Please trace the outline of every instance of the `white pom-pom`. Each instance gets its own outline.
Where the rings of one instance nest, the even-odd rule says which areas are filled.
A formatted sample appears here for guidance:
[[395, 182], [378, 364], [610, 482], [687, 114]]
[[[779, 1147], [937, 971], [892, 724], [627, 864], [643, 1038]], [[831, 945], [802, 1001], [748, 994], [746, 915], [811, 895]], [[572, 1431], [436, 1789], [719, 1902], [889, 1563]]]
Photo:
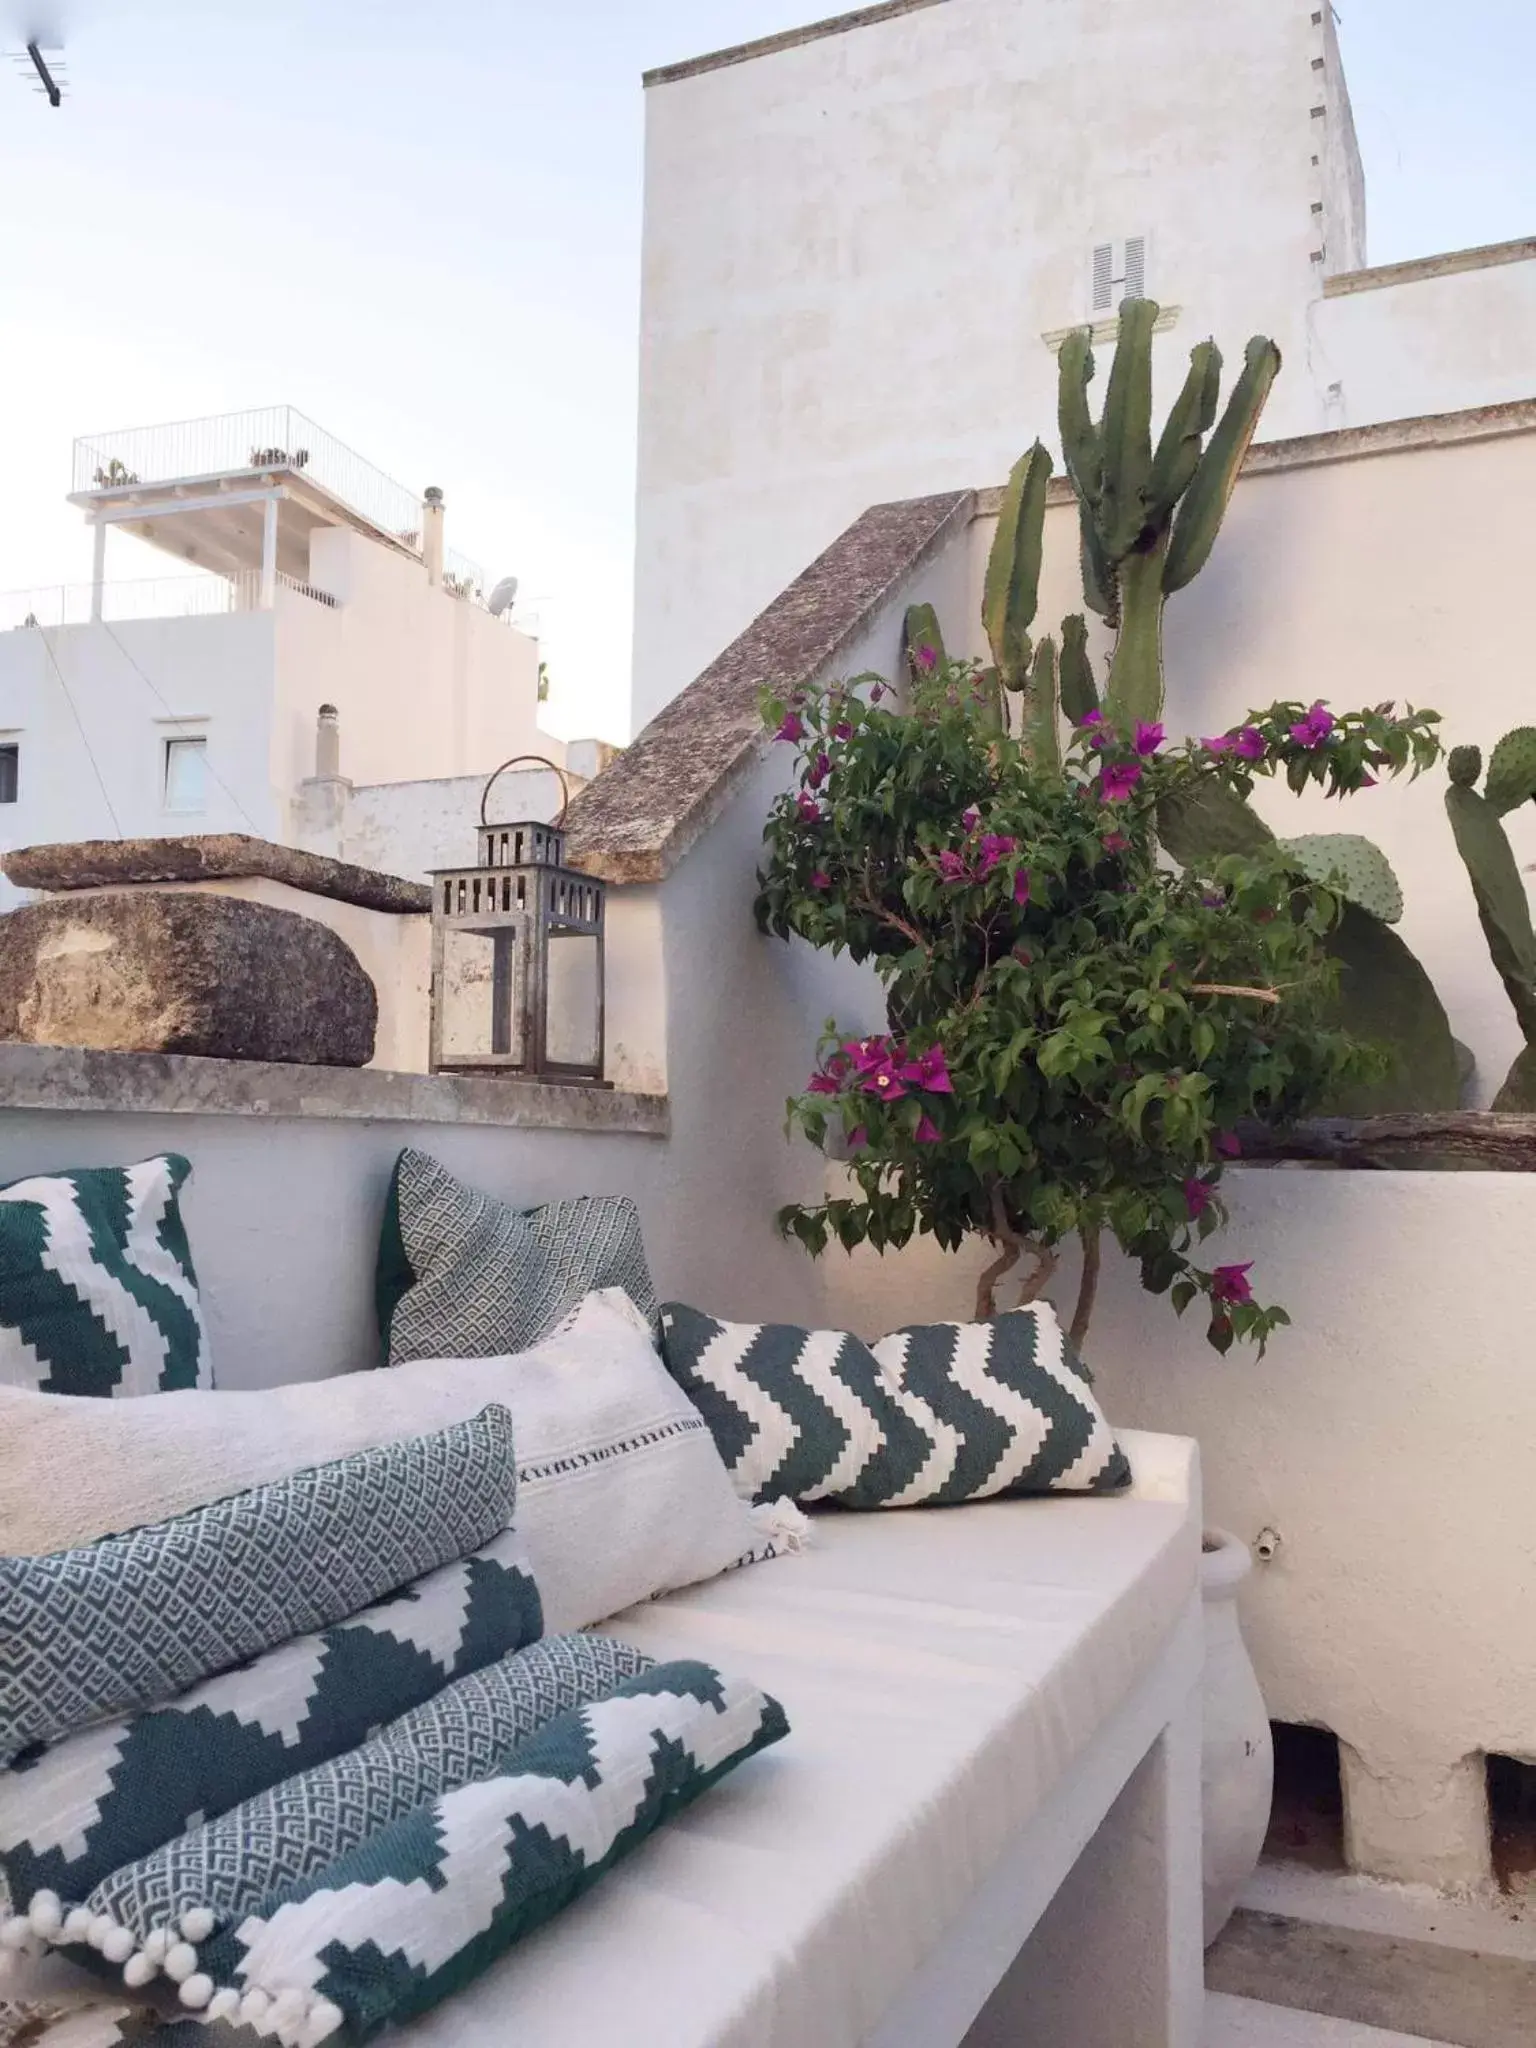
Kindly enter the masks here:
[[104, 1950], [105, 1944], [117, 1924], [110, 1914], [102, 1913], [93, 1916], [87, 1938], [90, 1946], [98, 1950]]
[[343, 2026], [345, 2016], [340, 2007], [328, 1999], [319, 1996], [312, 2002], [303, 2038], [303, 2048], [317, 2048]]
[[197, 1951], [187, 1942], [178, 1942], [170, 1947], [164, 1959], [163, 1968], [166, 1976], [174, 1982], [181, 1983], [194, 1974], [198, 1966]]
[[140, 1989], [150, 1983], [158, 1973], [157, 1966], [141, 1951], [129, 1957], [123, 1967], [122, 1975], [125, 1985], [132, 1989]]
[[185, 1940], [196, 1945], [212, 1937], [216, 1924], [216, 1916], [210, 1908], [202, 1907], [187, 1910], [180, 1918], [180, 1930]]
[[238, 1991], [227, 1987], [216, 1992], [208, 2005], [207, 2012], [210, 2019], [218, 2021], [233, 2021], [238, 2019], [242, 1999]]
[[23, 1916], [14, 1916], [0, 1923], [0, 1949], [17, 1952], [32, 1945], [33, 1932], [30, 1920]]
[[29, 1906], [27, 1917], [31, 1927], [38, 1936], [48, 1939], [57, 1935], [62, 1928], [64, 1916], [61, 1902], [56, 1894], [49, 1890], [41, 1890], [34, 1895]]
[[181, 2004], [193, 2010], [198, 2010], [208, 2007], [213, 1999], [215, 1987], [212, 1978], [205, 1973], [197, 1972], [184, 1980], [180, 1985], [179, 1996]]
[[148, 1935], [143, 1944], [143, 1952], [147, 1959], [158, 1968], [163, 1962], [172, 1944], [174, 1937], [171, 1932], [163, 1928], [156, 1928]]
[[92, 1919], [91, 1911], [83, 1906], [74, 1906], [64, 1917], [61, 1940], [71, 1943], [82, 1943], [87, 1940]]
[[118, 1925], [111, 1930], [101, 1946], [101, 1952], [105, 1960], [114, 1965], [123, 1965], [133, 1956], [135, 1949], [134, 1935], [128, 1928]]

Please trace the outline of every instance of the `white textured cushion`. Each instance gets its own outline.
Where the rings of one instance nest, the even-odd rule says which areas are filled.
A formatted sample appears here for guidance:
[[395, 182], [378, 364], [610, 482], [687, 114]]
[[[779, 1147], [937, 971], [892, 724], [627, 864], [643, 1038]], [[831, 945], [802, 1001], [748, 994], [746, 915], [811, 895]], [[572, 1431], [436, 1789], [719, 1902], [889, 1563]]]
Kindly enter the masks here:
[[590, 1295], [564, 1329], [526, 1353], [496, 1359], [431, 1361], [258, 1392], [178, 1392], [126, 1402], [87, 1402], [0, 1388], [0, 1553], [34, 1554], [64, 1549], [161, 1519], [356, 1451], [435, 1431], [498, 1403], [510, 1410], [519, 1475], [518, 1518], [551, 1633], [579, 1628], [661, 1591], [710, 1577], [770, 1548], [764, 1533], [783, 1524], [739, 1502], [707, 1428], [657, 1357], [644, 1324], [622, 1295]]

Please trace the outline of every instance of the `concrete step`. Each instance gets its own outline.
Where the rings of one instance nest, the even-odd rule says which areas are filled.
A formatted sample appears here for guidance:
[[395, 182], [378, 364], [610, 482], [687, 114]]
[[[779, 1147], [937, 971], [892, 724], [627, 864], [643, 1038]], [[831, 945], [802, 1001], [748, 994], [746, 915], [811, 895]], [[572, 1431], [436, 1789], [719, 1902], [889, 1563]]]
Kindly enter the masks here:
[[1430, 2042], [1421, 2037], [1389, 2032], [1336, 2018], [1261, 2003], [1213, 1992], [1207, 1997], [1203, 2048], [1452, 2048], [1452, 2044]]

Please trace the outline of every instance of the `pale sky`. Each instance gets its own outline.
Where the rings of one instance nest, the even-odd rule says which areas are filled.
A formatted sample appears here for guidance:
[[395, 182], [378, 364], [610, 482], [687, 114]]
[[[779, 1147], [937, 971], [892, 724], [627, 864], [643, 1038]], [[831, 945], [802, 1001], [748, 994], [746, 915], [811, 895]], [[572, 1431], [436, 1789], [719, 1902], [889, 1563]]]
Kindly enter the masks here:
[[[445, 489], [449, 540], [497, 576], [514, 571], [541, 620], [554, 687], [548, 722], [565, 735], [627, 733], [643, 69], [821, 17], [829, 0], [444, 0], [36, 0], [0, 0], [1, 43], [63, 8], [70, 95], [55, 113], [7, 63], [0, 76], [0, 590], [87, 580], [90, 541], [64, 498], [76, 434], [292, 403], [404, 484]], [[1529, 0], [1347, 0], [1340, 26], [1369, 184], [1372, 262], [1536, 233], [1536, 152], [1529, 143], [1536, 14]], [[172, 574], [177, 565], [115, 535], [108, 575]]]

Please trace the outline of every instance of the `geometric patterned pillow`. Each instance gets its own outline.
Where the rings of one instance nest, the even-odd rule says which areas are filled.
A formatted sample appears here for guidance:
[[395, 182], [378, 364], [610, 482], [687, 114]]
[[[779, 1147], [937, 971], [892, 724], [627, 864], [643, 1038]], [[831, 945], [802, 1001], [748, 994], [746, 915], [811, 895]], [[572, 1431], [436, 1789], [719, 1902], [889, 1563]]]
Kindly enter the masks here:
[[358, 1746], [373, 1729], [431, 1698], [442, 1686], [534, 1641], [542, 1631], [541, 1606], [520, 1537], [512, 1529], [467, 1559], [446, 1564], [332, 1629], [297, 1638], [198, 1685], [162, 1707], [80, 1731], [0, 1772], [0, 1861], [18, 1910], [42, 1889], [80, 1900], [113, 1871], [292, 1775]]
[[476, 1417], [435, 1433], [335, 1460], [150, 1526], [47, 1556], [0, 1557], [0, 1764], [36, 1742], [50, 1741], [104, 1718], [161, 1704], [213, 1673], [311, 1630], [327, 1628], [434, 1569], [478, 1550], [512, 1522], [517, 1482], [509, 1414], [493, 1405]]
[[623, 1290], [647, 1319], [655, 1312], [655, 1294], [644, 1252], [637, 1208], [625, 1197], [587, 1197], [557, 1202], [524, 1212], [468, 1187], [428, 1155], [408, 1148], [397, 1161], [382, 1227], [376, 1282], [377, 1316], [391, 1365], [418, 1359], [497, 1357], [527, 1350], [551, 1333], [587, 1293], [613, 1287]]
[[134, 1395], [213, 1385], [212, 1363], [177, 1193], [191, 1172], [186, 1159], [166, 1154], [127, 1168], [105, 1168], [29, 1178], [0, 1189], [0, 1384], [71, 1395]]
[[182, 1981], [181, 1999], [215, 2018], [236, 2018], [262, 2035], [317, 2044], [343, 2028], [353, 2040], [418, 2015], [458, 1990], [586, 1890], [642, 1840], [734, 1767], [789, 1732], [781, 1707], [750, 1684], [726, 1682], [706, 1664], [662, 1664], [620, 1686], [610, 1697], [561, 1716], [517, 1751], [503, 1771], [430, 1800], [309, 1880], [273, 1894], [257, 1910], [228, 1918], [185, 1959], [196, 1966]]
[[789, 1326], [727, 1324], [675, 1303], [660, 1312], [661, 1349], [666, 1366], [704, 1415], [739, 1495], [756, 1503], [782, 1494], [802, 1503], [826, 1500], [854, 1509], [950, 1504], [1000, 1495], [1114, 1492], [1129, 1483], [1131, 1470], [1048, 1303], [1041, 1302], [985, 1322], [905, 1328], [869, 1346], [845, 1332], [812, 1332]]
[[[182, 1936], [256, 1909], [270, 1895], [315, 1878], [394, 1822], [439, 1796], [502, 1770], [522, 1744], [563, 1713], [601, 1698], [652, 1667], [652, 1660], [616, 1639], [578, 1635], [545, 1639], [449, 1686], [357, 1748], [287, 1780], [105, 1878], [72, 1913], [70, 1899], [30, 1901], [31, 1914], [56, 1924], [55, 1940], [72, 1941], [80, 1932], [112, 1962], [127, 1963], [127, 1982], [136, 1986], [150, 1980]], [[191, 1972], [191, 1958], [173, 1958], [167, 1973], [174, 1979]]]

